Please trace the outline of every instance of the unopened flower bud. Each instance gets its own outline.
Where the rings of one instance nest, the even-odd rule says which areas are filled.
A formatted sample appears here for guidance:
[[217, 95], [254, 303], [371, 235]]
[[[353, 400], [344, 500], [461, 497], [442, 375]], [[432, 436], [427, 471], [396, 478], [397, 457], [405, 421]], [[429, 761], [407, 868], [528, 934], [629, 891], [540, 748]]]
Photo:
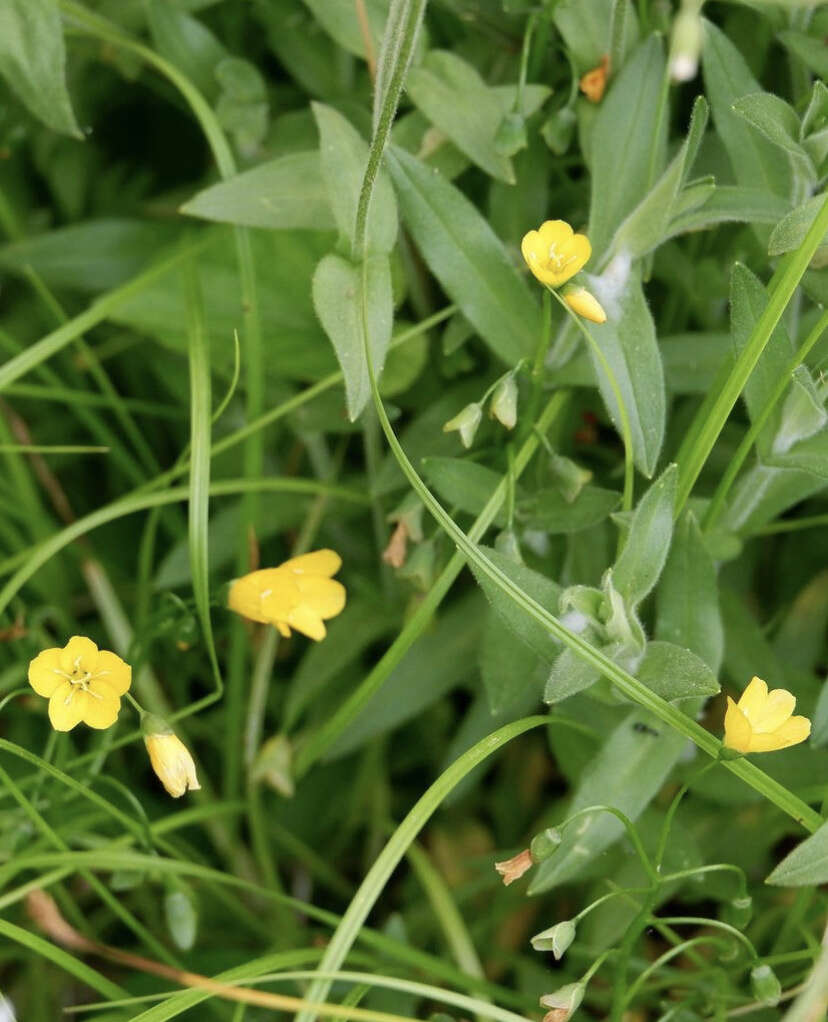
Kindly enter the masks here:
[[522, 115], [516, 111], [512, 111], [503, 117], [494, 138], [494, 145], [497, 152], [506, 157], [511, 157], [521, 150], [527, 147], [528, 142], [525, 121]]
[[529, 849], [525, 849], [517, 855], [510, 859], [495, 863], [495, 868], [502, 878], [504, 886], [509, 886], [513, 882], [523, 876], [534, 864], [532, 856]]
[[517, 420], [518, 386], [511, 372], [497, 383], [491, 402], [490, 409], [492, 416], [498, 420], [504, 427], [510, 430], [514, 428]]
[[603, 308], [597, 300], [586, 288], [576, 285], [568, 285], [561, 293], [567, 305], [578, 315], [592, 322], [600, 324], [606, 322], [606, 314]]
[[497, 534], [495, 539], [494, 546], [497, 551], [516, 563], [523, 563], [518, 537], [513, 529], [506, 529]]
[[549, 149], [556, 155], [563, 155], [569, 150], [572, 140], [577, 119], [575, 112], [569, 107], [563, 107], [548, 118], [541, 128], [541, 135]]
[[563, 986], [553, 993], [545, 995], [540, 998], [540, 1003], [542, 1007], [549, 1009], [542, 1022], [568, 1022], [580, 1005], [584, 996], [586, 986], [582, 983], [571, 983]]
[[189, 751], [163, 719], [152, 714], [144, 714], [141, 721], [145, 744], [152, 767], [168, 794], [176, 799], [181, 796], [188, 790], [200, 790], [193, 759]]
[[482, 409], [478, 403], [470, 403], [462, 409], [460, 413], [443, 425], [443, 432], [458, 431], [464, 447], [470, 448], [482, 418]]
[[571, 920], [565, 920], [552, 927], [532, 937], [531, 942], [533, 949], [537, 951], [552, 951], [556, 961], [561, 959], [568, 948], [574, 940], [576, 933], [575, 923]]
[[585, 485], [593, 478], [593, 472], [583, 468], [570, 459], [558, 454], [553, 454], [550, 460], [549, 465], [557, 487], [566, 501], [570, 503], [576, 499]]
[[285, 734], [277, 734], [268, 739], [261, 747], [251, 770], [251, 778], [256, 781], [263, 781], [284, 797], [291, 798], [295, 790], [292, 769], [292, 744]]
[[397, 524], [386, 547], [382, 553], [382, 561], [394, 568], [400, 568], [405, 564], [407, 552], [407, 546], [408, 534], [405, 522], [401, 520]]
[[530, 850], [532, 858], [535, 863], [539, 863], [550, 857], [556, 850], [562, 842], [562, 835], [558, 828], [552, 827], [546, 829], [535, 836], [530, 843]]
[[696, 77], [702, 45], [703, 27], [696, 0], [690, 0], [677, 15], [673, 24], [669, 61], [669, 71], [671, 79], [675, 82], [686, 82]]
[[723, 921], [740, 930], [745, 928], [751, 920], [753, 913], [753, 902], [750, 896], [745, 895], [733, 899], [726, 905], [722, 914]]
[[781, 995], [781, 983], [769, 965], [761, 964], [752, 969], [750, 975], [752, 990], [756, 1000], [760, 1001], [767, 1006], [776, 1006], [779, 1002]]
[[582, 76], [579, 82], [580, 89], [589, 101], [596, 104], [600, 102], [603, 97], [607, 83], [609, 71], [609, 57], [604, 54], [599, 65]]

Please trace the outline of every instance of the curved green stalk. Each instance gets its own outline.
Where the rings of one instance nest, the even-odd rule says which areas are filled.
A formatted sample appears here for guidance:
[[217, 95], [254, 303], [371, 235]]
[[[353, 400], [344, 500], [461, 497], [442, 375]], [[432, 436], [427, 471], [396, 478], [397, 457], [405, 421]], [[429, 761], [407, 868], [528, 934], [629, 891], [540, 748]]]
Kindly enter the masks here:
[[764, 405], [760, 414], [748, 430], [731, 459], [717, 487], [703, 520], [703, 529], [708, 532], [714, 527], [720, 516], [729, 491], [754, 443], [767, 422], [771, 414], [789, 386], [791, 374], [802, 363], [828, 326], [828, 310], [824, 310], [817, 323], [778, 379], [776, 386]]
[[[527, 731], [548, 724], [547, 717], [533, 716], [509, 724], [478, 742], [450, 765], [432, 784], [415, 804], [397, 828], [368, 872], [346, 911], [327, 948], [319, 967], [319, 973], [335, 971], [342, 965], [360, 930], [394, 870], [417, 835], [445, 798], [468, 773], [511, 740]], [[307, 999], [312, 1002], [324, 1000], [331, 986], [331, 980], [317, 978], [308, 988]], [[314, 1022], [318, 1013], [311, 1009], [306, 1009], [297, 1015], [297, 1022]]]
[[675, 514], [679, 514], [690, 495], [701, 471], [722, 429], [762, 354], [773, 332], [828, 228], [828, 193], [825, 201], [802, 242], [788, 261], [775, 286], [770, 292], [768, 302], [722, 388], [703, 403], [681, 446], [676, 459], [679, 466], [678, 486]]

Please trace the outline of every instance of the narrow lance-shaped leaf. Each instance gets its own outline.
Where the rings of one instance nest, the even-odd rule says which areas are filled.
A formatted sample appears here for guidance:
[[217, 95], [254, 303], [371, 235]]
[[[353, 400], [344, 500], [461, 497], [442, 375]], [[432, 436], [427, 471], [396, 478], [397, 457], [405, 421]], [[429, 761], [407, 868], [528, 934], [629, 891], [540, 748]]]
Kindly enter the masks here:
[[653, 483], [636, 508], [622, 552], [613, 570], [613, 583], [626, 602], [634, 606], [641, 602], [657, 582], [669, 552], [673, 527], [673, 510], [675, 502], [677, 479], [676, 465], [670, 465], [657, 481]]
[[403, 218], [426, 262], [444, 289], [487, 344], [507, 364], [512, 366], [535, 349], [542, 326], [539, 304], [533, 299], [526, 282], [517, 272], [502, 243], [474, 205], [454, 186], [415, 157], [396, 147], [391, 147], [387, 157]]
[[65, 52], [61, 20], [57, 0], [4, 0], [0, 7], [0, 73], [11, 88], [34, 115], [54, 130], [77, 137], [82, 137], [73, 112], [65, 80]]
[[374, 373], [379, 377], [390, 341], [393, 315], [393, 304], [389, 260], [385, 255], [367, 256], [361, 265], [355, 265], [334, 254], [329, 254], [320, 261], [313, 278], [313, 301], [318, 316], [335, 349], [344, 376], [348, 413], [352, 422], [360, 415], [370, 397], [370, 379], [365, 354], [365, 340], [367, 336]]

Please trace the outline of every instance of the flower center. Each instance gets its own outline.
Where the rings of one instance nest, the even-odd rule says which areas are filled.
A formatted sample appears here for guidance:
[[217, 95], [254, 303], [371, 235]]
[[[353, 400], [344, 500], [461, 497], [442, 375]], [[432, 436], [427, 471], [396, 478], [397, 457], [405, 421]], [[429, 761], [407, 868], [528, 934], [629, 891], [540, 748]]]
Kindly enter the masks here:
[[575, 259], [574, 255], [567, 255], [558, 251], [557, 243], [552, 242], [549, 246], [548, 263], [549, 268], [558, 273], [563, 272]]
[[75, 692], [79, 691], [86, 692], [98, 699], [103, 697], [90, 688], [90, 683], [108, 672], [102, 671], [94, 674], [82, 666], [80, 656], [74, 662], [71, 673], [56, 668], [54, 672], [70, 682], [71, 688], [65, 700], [66, 705], [70, 703]]

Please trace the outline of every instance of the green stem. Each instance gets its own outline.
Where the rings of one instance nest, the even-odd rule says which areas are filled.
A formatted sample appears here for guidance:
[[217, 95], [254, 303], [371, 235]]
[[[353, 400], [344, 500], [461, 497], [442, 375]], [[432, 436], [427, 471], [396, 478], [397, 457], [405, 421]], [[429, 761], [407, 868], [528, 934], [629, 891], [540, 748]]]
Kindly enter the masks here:
[[730, 461], [716, 489], [703, 521], [704, 530], [708, 532], [714, 527], [720, 516], [730, 489], [752, 447], [790, 383], [791, 374], [802, 363], [828, 326], [828, 310], [824, 310], [815, 326], [780, 376], [772, 393], [765, 403], [759, 415], [748, 430]]
[[775, 328], [828, 228], [828, 194], [824, 203], [802, 242], [780, 275], [775, 287], [769, 289], [768, 302], [723, 386], [702, 404], [678, 453], [679, 475], [675, 515], [679, 514], [690, 495], [702, 469], [731, 412], [761, 356]]
[[[331, 939], [319, 967], [320, 973], [335, 971], [340, 968], [358, 935], [361, 928], [394, 870], [417, 835], [446, 797], [468, 773], [514, 738], [534, 728], [547, 725], [547, 717], [533, 716], [511, 723], [483, 739], [462, 755], [439, 776], [415, 804], [393, 834], [362, 882]], [[323, 1001], [331, 987], [331, 980], [317, 979], [309, 986], [306, 996], [308, 1001], [315, 1002]], [[307, 1009], [297, 1014], [297, 1022], [314, 1022], [318, 1013], [313, 1009]]]

